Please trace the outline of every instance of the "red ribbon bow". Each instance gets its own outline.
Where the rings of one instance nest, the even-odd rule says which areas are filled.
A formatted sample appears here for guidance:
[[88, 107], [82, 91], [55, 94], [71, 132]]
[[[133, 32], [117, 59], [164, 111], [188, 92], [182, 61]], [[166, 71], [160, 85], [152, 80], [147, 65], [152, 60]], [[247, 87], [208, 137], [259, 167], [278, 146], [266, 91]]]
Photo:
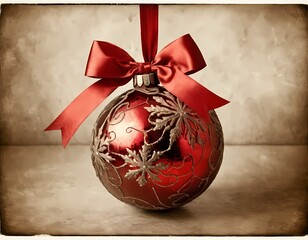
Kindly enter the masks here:
[[65, 147], [78, 128], [91, 112], [118, 87], [128, 83], [134, 75], [156, 72], [161, 84], [171, 93], [184, 102], [203, 118], [208, 120], [208, 111], [222, 106], [228, 103], [228, 101], [216, 95], [186, 75], [194, 73], [204, 68], [206, 64], [198, 47], [189, 34], [184, 35], [171, 43], [164, 48], [156, 55], [157, 49], [158, 27], [158, 5], [140, 5], [141, 34], [142, 40], [142, 47], [145, 63], [138, 63], [124, 50], [108, 42], [94, 41], [90, 52], [86, 69], [86, 76], [102, 79], [93, 84], [84, 91], [53, 121], [45, 130], [62, 130], [62, 145]]

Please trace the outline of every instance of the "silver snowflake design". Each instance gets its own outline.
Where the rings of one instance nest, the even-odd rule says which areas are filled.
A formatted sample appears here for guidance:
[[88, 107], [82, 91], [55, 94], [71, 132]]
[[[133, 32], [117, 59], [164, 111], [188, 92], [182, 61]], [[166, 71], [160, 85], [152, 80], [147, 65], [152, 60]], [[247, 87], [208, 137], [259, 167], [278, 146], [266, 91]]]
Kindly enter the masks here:
[[92, 152], [94, 156], [98, 157], [108, 162], [108, 163], [115, 160], [116, 159], [112, 157], [109, 152], [109, 146], [111, 139], [109, 138], [104, 134], [100, 140], [97, 136], [93, 135], [93, 143], [91, 149]]
[[151, 148], [146, 145], [143, 145], [141, 151], [140, 149], [138, 154], [135, 150], [127, 149], [126, 148], [128, 155], [122, 156], [125, 162], [129, 164], [129, 167], [133, 168], [128, 171], [125, 176], [127, 179], [136, 178], [136, 180], [140, 186], [144, 186], [148, 181], [148, 176], [152, 180], [160, 181], [157, 175], [161, 170], [166, 170], [169, 165], [161, 162], [155, 163], [160, 157], [160, 152], [156, 152], [155, 150], [151, 152]]
[[170, 129], [170, 142], [172, 143], [176, 141], [182, 134], [188, 142], [193, 149], [196, 142], [201, 145], [205, 144], [204, 143], [199, 134], [199, 130], [204, 132], [205, 130], [198, 115], [190, 108], [180, 100], [168, 92], [164, 90], [163, 96], [154, 96], [153, 98], [159, 105], [152, 105], [149, 107], [145, 107], [146, 110], [150, 112], [149, 118], [149, 122], [154, 125], [153, 130]]

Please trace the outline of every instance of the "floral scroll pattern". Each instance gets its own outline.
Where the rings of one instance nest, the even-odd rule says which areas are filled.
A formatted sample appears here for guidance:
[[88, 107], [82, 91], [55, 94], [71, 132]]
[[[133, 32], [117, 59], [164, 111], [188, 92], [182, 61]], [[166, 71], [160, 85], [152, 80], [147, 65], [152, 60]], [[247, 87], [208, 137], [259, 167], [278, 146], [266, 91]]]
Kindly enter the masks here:
[[164, 90], [163, 96], [155, 96], [153, 97], [159, 105], [152, 105], [144, 108], [149, 111], [149, 122], [154, 125], [153, 130], [167, 129], [171, 129], [170, 134], [170, 139], [173, 144], [182, 134], [186, 138], [192, 149], [196, 142], [201, 145], [205, 144], [200, 137], [199, 130], [205, 131], [205, 129], [196, 113], [194, 112], [186, 105], [180, 100], [168, 92]]
[[[120, 200], [145, 209], [164, 209], [180, 206], [190, 201], [196, 197], [195, 190], [191, 190], [193, 186], [198, 188], [197, 192], [201, 194], [209, 185], [213, 175], [215, 176], [222, 160], [223, 138], [219, 121], [214, 111], [209, 112], [211, 122], [207, 123], [203, 120], [191, 109], [179, 99], [160, 87], [143, 89], [137, 88], [128, 91], [111, 102], [100, 115], [94, 127], [91, 149], [92, 155], [92, 163], [99, 178], [106, 188]], [[146, 128], [141, 129], [122, 123], [133, 108], [143, 109], [142, 114], [147, 114], [143, 121], [147, 122]], [[135, 182], [148, 193], [152, 192], [158, 203], [153, 203], [145, 198], [130, 194], [126, 194], [123, 183], [133, 186]], [[121, 139], [117, 134], [126, 134], [139, 135], [138, 145], [122, 147], [118, 151], [115, 142]], [[180, 154], [176, 162], [170, 160], [169, 155], [173, 160], [175, 151], [182, 149], [177, 146], [182, 146], [185, 145], [184, 155]], [[207, 175], [199, 175], [194, 171], [201, 164], [204, 169], [209, 168]], [[161, 192], [163, 188], [173, 189], [167, 199], [162, 197]], [[206, 153], [206, 146], [210, 146], [212, 152]], [[123, 129], [117, 128], [118, 124], [122, 124]], [[212, 143], [212, 136], [218, 140]], [[136, 103], [131, 103], [131, 99], [135, 99]], [[137, 100], [142, 95], [142, 101]], [[114, 131], [109, 126], [115, 126]], [[196, 148], [199, 152], [196, 155]]]
[[[179, 137], [183, 135], [193, 150], [195, 144], [203, 145], [205, 143], [199, 133], [207, 131], [196, 113], [194, 112], [180, 100], [168, 92], [169, 91], [158, 92], [153, 89], [142, 89], [138, 90], [147, 94], [152, 95], [156, 103], [149, 106], [144, 107], [149, 113], [148, 122], [153, 126], [149, 131], [162, 131], [162, 135], [155, 143], [159, 143], [162, 139], [165, 133], [169, 133], [169, 144], [167, 148], [161, 151], [155, 151], [151, 146], [153, 143], [148, 143], [146, 133], [144, 136], [144, 144], [138, 153], [134, 150], [127, 148], [127, 154], [115, 154], [121, 157], [130, 168], [125, 175], [125, 178], [130, 179], [135, 179], [141, 187], [147, 184], [149, 178], [153, 181], [160, 181], [157, 175], [160, 171], [167, 169], [168, 165], [158, 161], [164, 153], [168, 152]], [[109, 143], [113, 140], [103, 135], [100, 139], [97, 137], [93, 139], [93, 144], [92, 151], [93, 155], [110, 163], [116, 159], [109, 153]], [[126, 98], [124, 97], [122, 102], [125, 102]], [[121, 106], [121, 101], [117, 104]], [[112, 114], [110, 114], [110, 118], [112, 118]]]
[[168, 166], [168, 164], [165, 164], [161, 162], [158, 163], [154, 163], [160, 158], [160, 154], [154, 150], [155, 151], [151, 152], [151, 148], [146, 145], [143, 145], [141, 151], [140, 149], [138, 155], [135, 150], [133, 150], [127, 149], [128, 155], [124, 155], [123, 158], [127, 164], [128, 163], [133, 169], [131, 169], [126, 173], [125, 177], [129, 179], [137, 177], [136, 181], [138, 182], [140, 186], [144, 186], [147, 182], [147, 178], [146, 175], [147, 175], [153, 180], [159, 181], [159, 179], [156, 173], [160, 171], [161, 170], [165, 170]]

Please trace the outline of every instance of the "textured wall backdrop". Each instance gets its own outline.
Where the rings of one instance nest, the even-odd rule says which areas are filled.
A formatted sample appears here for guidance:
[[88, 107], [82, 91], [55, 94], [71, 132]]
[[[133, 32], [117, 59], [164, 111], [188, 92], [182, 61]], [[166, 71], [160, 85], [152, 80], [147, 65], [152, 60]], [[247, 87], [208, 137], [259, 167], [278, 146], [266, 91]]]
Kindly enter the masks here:
[[[200, 48], [207, 62], [208, 66], [193, 77], [202, 84], [223, 97], [230, 100], [231, 104], [217, 110], [223, 126], [227, 144], [303, 144], [307, 142], [307, 60], [308, 56], [307, 31], [307, 8], [303, 6], [285, 5], [162, 5], [160, 9], [159, 49], [183, 34], [190, 33]], [[1, 98], [1, 144], [53, 144], [60, 143], [60, 132], [52, 132], [44, 133], [43, 130], [76, 96], [95, 81], [83, 75], [90, 47], [93, 40], [109, 41], [125, 49], [138, 61], [142, 61], [141, 56], [138, 5], [8, 5], [2, 6], [1, 19], [0, 49], [1, 59], [1, 80], [0, 84]], [[71, 143], [88, 144], [93, 124], [105, 104], [102, 104], [85, 122], [78, 131]], [[111, 98], [131, 87], [130, 83], [114, 93]]]

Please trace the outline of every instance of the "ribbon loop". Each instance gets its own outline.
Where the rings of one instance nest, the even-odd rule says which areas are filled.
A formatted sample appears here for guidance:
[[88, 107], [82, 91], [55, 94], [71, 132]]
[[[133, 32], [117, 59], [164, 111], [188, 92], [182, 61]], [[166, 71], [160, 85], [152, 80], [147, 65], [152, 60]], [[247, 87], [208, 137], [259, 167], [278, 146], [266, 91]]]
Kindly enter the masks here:
[[182, 72], [186, 74], [192, 74], [206, 67], [206, 63], [199, 48], [190, 35], [191, 34], [187, 34], [180, 37], [169, 44], [161, 50], [154, 60], [154, 64], [156, 64], [175, 67]]
[[93, 43], [89, 55], [86, 68], [85, 75], [90, 77], [99, 78], [125, 78], [131, 76], [131, 67], [130, 62], [136, 62], [126, 51], [121, 48], [117, 46], [107, 42], [97, 41], [93, 41]]

